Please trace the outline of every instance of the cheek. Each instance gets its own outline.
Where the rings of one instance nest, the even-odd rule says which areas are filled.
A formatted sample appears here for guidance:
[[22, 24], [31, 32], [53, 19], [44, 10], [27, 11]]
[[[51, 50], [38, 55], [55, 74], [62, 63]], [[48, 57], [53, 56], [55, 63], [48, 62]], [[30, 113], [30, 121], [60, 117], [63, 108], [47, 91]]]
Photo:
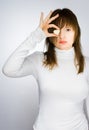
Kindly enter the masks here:
[[70, 41], [73, 42], [74, 42], [74, 37], [71, 37]]
[[72, 39], [70, 39], [71, 43], [74, 43], [75, 37], [73, 33], [71, 36], [70, 34], [70, 38]]
[[75, 37], [73, 37], [72, 41], [74, 44], [75, 38]]

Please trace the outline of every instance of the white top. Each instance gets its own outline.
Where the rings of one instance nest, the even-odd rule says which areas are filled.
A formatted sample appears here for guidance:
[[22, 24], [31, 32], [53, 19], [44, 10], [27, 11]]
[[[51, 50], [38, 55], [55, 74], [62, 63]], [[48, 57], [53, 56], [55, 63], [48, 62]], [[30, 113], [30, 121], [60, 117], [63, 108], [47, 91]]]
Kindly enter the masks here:
[[89, 67], [88, 69], [89, 63], [89, 59], [85, 58], [86, 63], [85, 68], [83, 73], [78, 74], [74, 65], [74, 47], [69, 50], [60, 50], [56, 48], [55, 49], [57, 57], [58, 63], [58, 67], [55, 67], [52, 71], [47, 68], [43, 66], [43, 52], [36, 52], [32, 54], [29, 53], [33, 50], [34, 50], [35, 46], [40, 42], [46, 37], [42, 30], [38, 28], [33, 32], [32, 32], [30, 36], [13, 52], [6, 62], [3, 68], [3, 73], [8, 76], [13, 77], [20, 77], [28, 75], [32, 75], [36, 78], [39, 88], [39, 98], [40, 96], [39, 103], [39, 112], [35, 122], [33, 126], [34, 130], [88, 130], [89, 112]]

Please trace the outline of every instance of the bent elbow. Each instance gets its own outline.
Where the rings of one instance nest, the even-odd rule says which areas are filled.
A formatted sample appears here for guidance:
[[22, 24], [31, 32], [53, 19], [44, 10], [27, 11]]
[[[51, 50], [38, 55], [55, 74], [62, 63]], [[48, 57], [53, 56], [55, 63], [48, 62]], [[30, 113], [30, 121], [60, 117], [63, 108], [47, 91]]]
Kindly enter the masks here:
[[5, 76], [9, 77], [12, 77], [10, 71], [5, 67], [2, 68], [2, 72]]
[[11, 71], [11, 70], [4, 66], [2, 69], [2, 72], [5, 76], [14, 78], [15, 77], [16, 77], [15, 73]]

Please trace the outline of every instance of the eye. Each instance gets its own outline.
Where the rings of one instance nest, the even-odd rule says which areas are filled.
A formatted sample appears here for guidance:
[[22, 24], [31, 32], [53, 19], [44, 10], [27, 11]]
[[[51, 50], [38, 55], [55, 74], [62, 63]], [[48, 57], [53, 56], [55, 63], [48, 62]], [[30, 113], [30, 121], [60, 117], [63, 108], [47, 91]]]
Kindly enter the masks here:
[[71, 31], [71, 29], [70, 28], [66, 28], [66, 31]]

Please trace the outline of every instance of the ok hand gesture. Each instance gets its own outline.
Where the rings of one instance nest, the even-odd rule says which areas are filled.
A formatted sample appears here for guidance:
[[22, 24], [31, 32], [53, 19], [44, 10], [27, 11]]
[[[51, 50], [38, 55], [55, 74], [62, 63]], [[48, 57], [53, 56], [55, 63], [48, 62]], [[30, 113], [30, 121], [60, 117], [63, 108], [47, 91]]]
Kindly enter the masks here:
[[59, 27], [53, 24], [50, 24], [52, 21], [59, 17], [59, 15], [58, 14], [50, 18], [50, 17], [52, 13], [52, 11], [50, 11], [48, 15], [44, 18], [44, 13], [43, 12], [41, 13], [40, 20], [39, 27], [43, 30], [47, 37], [57, 37], [58, 35], [54, 33], [49, 33], [48, 30], [50, 28], [55, 28], [55, 30], [59, 30]]

